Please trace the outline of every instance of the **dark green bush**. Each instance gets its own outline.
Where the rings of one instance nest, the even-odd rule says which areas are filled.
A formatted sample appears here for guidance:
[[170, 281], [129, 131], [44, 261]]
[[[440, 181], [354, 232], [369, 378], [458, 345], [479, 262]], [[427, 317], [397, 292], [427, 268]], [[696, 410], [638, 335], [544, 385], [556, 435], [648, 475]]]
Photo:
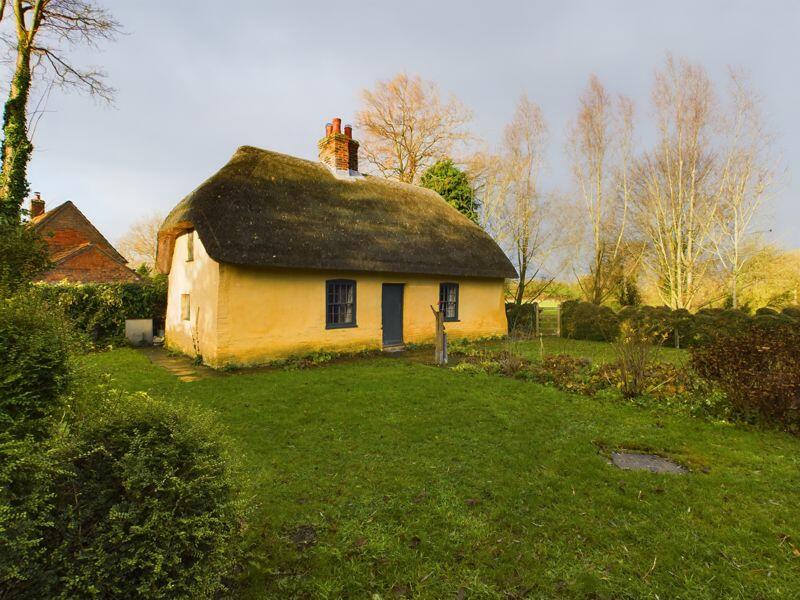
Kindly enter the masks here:
[[53, 532], [54, 492], [54, 480], [60, 473], [46, 445], [34, 442], [33, 438], [16, 439], [7, 434], [0, 434], [0, 598], [47, 598], [44, 570], [48, 560], [48, 548], [46, 540]]
[[61, 395], [69, 382], [70, 374], [70, 352], [76, 345], [74, 334], [59, 311], [43, 302], [38, 295], [29, 291], [22, 291], [12, 296], [0, 299], [0, 395], [0, 430], [20, 435], [26, 433], [41, 433], [46, 427], [46, 419], [61, 405]]
[[506, 304], [506, 313], [508, 324], [508, 329], [510, 333], [514, 333], [522, 335], [532, 335], [536, 329], [536, 312], [538, 309], [538, 304], [526, 304], [518, 305], [511, 303]]
[[619, 319], [609, 307], [596, 305], [588, 302], [566, 301], [561, 306], [562, 337], [600, 341], [607, 341], [615, 338], [619, 332]]
[[243, 531], [246, 514], [241, 492], [243, 487], [217, 428], [210, 417], [192, 410], [174, 408], [141, 395], [100, 400], [57, 443], [0, 438], [0, 598], [215, 598], [232, 581], [243, 555]]
[[102, 344], [122, 341], [124, 337], [124, 324], [126, 319], [146, 318], [163, 319], [166, 312], [167, 288], [167, 279], [162, 276], [133, 283], [111, 284], [71, 284], [41, 285], [36, 287], [39, 293], [50, 302], [60, 307], [69, 318], [76, 329], [85, 333], [92, 341]]
[[769, 307], [761, 307], [756, 310], [755, 312], [755, 316], [766, 315], [774, 316], [779, 314], [779, 312], [773, 308]]
[[692, 349], [692, 364], [700, 376], [719, 384], [740, 416], [746, 418], [756, 418], [774, 424], [778, 424], [793, 432], [800, 433], [800, 329], [791, 318], [765, 314], [760, 316], [733, 333], [722, 332], [710, 339], [706, 345]]
[[793, 318], [800, 319], [800, 306], [788, 306], [783, 309], [781, 314]]
[[12, 293], [28, 284], [33, 278], [48, 267], [49, 263], [47, 245], [38, 233], [31, 227], [15, 223], [8, 223], [0, 219], [0, 292], [7, 294]]
[[639, 306], [624, 307], [615, 315], [610, 308], [582, 302], [569, 301], [562, 304], [562, 336], [577, 339], [608, 341], [618, 335], [620, 323], [629, 323], [638, 330], [645, 331], [669, 346], [689, 347], [704, 344], [721, 332], [732, 334], [752, 322], [762, 321], [766, 325], [773, 323], [794, 323], [800, 326], [800, 317], [794, 316], [800, 313], [790, 310], [779, 313], [771, 309], [759, 310], [754, 318], [740, 309], [704, 308], [693, 314], [684, 309], [672, 310], [667, 307]]
[[57, 481], [56, 537], [58, 541], [48, 562], [56, 587], [49, 593], [62, 598], [92, 597], [113, 598], [213, 598], [233, 574], [241, 556], [244, 516], [240, 482], [223, 440], [211, 417], [183, 407], [177, 408], [141, 395], [106, 400], [95, 407], [76, 429], [76, 437], [68, 467], [69, 474]]

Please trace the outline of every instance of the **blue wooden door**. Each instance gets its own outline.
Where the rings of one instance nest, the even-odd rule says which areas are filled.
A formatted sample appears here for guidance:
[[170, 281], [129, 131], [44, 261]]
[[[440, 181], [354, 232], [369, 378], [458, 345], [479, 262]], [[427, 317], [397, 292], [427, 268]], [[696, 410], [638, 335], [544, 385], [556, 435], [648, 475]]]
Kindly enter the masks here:
[[403, 345], [403, 284], [383, 284], [382, 289], [382, 315], [383, 345], [387, 346]]

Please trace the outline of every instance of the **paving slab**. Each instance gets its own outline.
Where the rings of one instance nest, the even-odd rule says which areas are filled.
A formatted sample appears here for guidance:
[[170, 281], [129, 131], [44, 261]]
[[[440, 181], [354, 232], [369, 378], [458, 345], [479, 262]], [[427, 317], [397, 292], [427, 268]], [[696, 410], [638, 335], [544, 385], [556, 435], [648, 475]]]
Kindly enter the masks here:
[[186, 382], [190, 382], [217, 376], [219, 375], [216, 371], [203, 365], [197, 365], [188, 357], [181, 355], [171, 353], [162, 347], [154, 346], [150, 347], [142, 347], [138, 348], [152, 363], [161, 367], [172, 373], [181, 381]]
[[625, 470], [646, 470], [655, 473], [664, 473], [685, 474], [689, 472], [687, 468], [667, 458], [653, 454], [626, 452], [619, 451], [611, 453], [611, 463], [618, 468]]

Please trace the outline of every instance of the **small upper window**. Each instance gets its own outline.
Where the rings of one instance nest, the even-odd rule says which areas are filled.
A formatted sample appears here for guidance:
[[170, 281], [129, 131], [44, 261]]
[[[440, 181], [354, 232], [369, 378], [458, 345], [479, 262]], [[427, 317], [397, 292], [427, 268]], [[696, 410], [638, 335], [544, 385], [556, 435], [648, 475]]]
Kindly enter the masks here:
[[188, 262], [194, 260], [194, 231], [190, 231], [187, 235], [187, 256], [186, 261]]
[[326, 328], [331, 328], [356, 327], [356, 282], [352, 280], [328, 280], [326, 283]]
[[458, 321], [458, 311], [459, 285], [456, 283], [440, 283], [439, 306], [439, 310], [444, 314], [444, 321]]
[[181, 294], [181, 320], [190, 320], [191, 311], [190, 304], [190, 294]]

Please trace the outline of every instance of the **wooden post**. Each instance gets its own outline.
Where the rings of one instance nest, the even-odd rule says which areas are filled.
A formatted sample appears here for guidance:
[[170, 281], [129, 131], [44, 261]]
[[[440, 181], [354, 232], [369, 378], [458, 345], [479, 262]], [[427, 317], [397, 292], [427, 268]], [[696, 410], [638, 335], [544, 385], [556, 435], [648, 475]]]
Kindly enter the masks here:
[[432, 305], [431, 309], [435, 317], [436, 324], [435, 341], [435, 362], [439, 365], [443, 365], [447, 363], [444, 321], [444, 315], [441, 310], [437, 311]]
[[561, 304], [557, 305], [557, 334], [556, 332], [557, 337], [561, 337]]
[[539, 336], [540, 334], [539, 303], [537, 302], [533, 304], [534, 310], [535, 320], [534, 318], [535, 327], [534, 336]]

